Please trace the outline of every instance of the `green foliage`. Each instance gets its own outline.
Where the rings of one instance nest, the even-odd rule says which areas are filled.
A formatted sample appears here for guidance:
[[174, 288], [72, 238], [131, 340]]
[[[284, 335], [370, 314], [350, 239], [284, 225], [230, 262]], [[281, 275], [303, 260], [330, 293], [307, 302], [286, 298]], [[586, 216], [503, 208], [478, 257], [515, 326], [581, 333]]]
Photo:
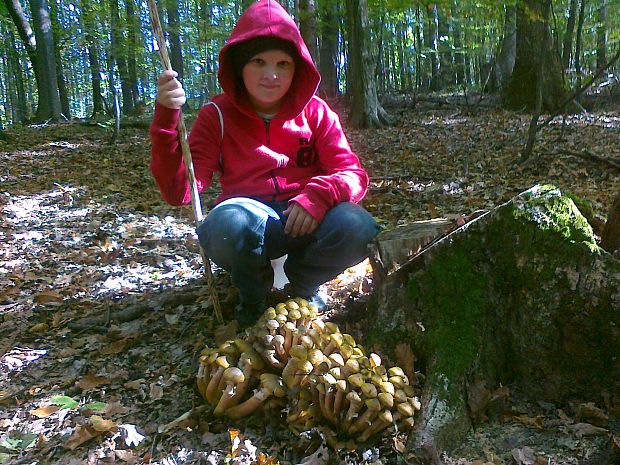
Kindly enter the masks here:
[[62, 395], [60, 396], [55, 396], [50, 399], [50, 404], [59, 406], [61, 410], [70, 409], [76, 408], [78, 406], [78, 402], [70, 397]]

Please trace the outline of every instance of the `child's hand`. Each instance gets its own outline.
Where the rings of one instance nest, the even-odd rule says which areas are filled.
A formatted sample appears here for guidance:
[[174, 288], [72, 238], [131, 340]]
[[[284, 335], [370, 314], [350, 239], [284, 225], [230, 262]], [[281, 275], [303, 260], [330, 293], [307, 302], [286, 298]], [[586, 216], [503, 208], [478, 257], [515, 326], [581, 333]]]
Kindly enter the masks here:
[[317, 228], [319, 224], [303, 207], [293, 201], [289, 206], [283, 213], [283, 214], [288, 216], [284, 230], [285, 234], [289, 234], [293, 237], [301, 236], [312, 233]]
[[185, 104], [186, 100], [185, 93], [180, 82], [175, 78], [179, 75], [176, 71], [170, 70], [165, 70], [159, 77], [157, 82], [158, 86], [157, 91], [157, 102], [166, 107], [173, 109], [180, 109]]

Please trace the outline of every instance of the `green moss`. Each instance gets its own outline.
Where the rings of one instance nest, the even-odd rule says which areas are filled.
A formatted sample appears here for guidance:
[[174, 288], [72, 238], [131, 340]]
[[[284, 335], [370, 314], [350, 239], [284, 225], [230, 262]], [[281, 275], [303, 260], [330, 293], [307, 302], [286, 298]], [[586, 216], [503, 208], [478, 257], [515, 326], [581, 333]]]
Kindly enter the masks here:
[[532, 188], [516, 200], [513, 212], [515, 219], [523, 218], [537, 224], [542, 231], [554, 231], [573, 243], [584, 243], [593, 252], [598, 252], [598, 247], [591, 227], [586, 219], [580, 212], [573, 201], [569, 196], [562, 195], [559, 189], [552, 185], [540, 185]]
[[487, 303], [485, 297], [487, 286], [487, 277], [475, 268], [474, 247], [459, 246], [452, 249], [449, 254], [441, 254], [434, 260], [433, 265], [427, 272], [409, 282], [408, 291], [410, 298], [432, 309], [433, 319], [424, 323], [426, 326], [423, 341], [428, 353], [436, 354], [434, 370], [445, 375], [449, 379], [454, 379], [466, 373], [476, 358], [480, 341], [480, 327]]

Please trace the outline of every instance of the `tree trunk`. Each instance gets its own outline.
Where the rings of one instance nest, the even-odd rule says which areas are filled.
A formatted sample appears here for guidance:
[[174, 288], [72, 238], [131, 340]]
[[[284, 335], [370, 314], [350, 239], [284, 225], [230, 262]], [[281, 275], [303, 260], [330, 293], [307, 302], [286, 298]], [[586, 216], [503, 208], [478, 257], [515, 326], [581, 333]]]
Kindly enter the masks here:
[[15, 94], [16, 100], [12, 106], [13, 116], [13, 123], [24, 123], [28, 117], [28, 113], [26, 96], [24, 84], [24, 75], [17, 48], [16, 49], [15, 37], [12, 31], [8, 31], [7, 35], [8, 39], [7, 56], [9, 65], [12, 71], [7, 77], [7, 80], [12, 79], [15, 86]]
[[85, 44], [87, 48], [89, 63], [92, 93], [93, 109], [91, 117], [96, 118], [98, 114], [103, 114], [105, 110], [101, 87], [101, 67], [99, 57], [99, 50], [93, 36], [95, 30], [95, 22], [93, 17], [94, 13], [90, 0], [83, 0], [82, 5], [82, 13], [80, 17], [80, 22], [81, 26], [85, 32]]
[[604, 67], [607, 63], [606, 48], [607, 50], [607, 37], [608, 7], [607, 0], [599, 0], [600, 4], [598, 10], [598, 14], [596, 31], [597, 43], [596, 53], [597, 59], [596, 61], [597, 65], [597, 69]]
[[582, 85], [581, 84], [581, 51], [583, 26], [585, 17], [585, 7], [588, 0], [581, 0], [581, 5], [578, 20], [576, 39], [575, 54], [574, 58], [575, 62], [575, 71], [577, 78], [578, 86]]
[[463, 41], [460, 23], [460, 17], [458, 9], [459, 2], [455, 1], [452, 4], [452, 12], [451, 16], [452, 22], [452, 36], [455, 49], [453, 56], [454, 74], [454, 80], [456, 84], [460, 86], [465, 84], [465, 62], [464, 58], [465, 52], [463, 49]]
[[577, 13], [577, 8], [578, 0], [571, 0], [568, 14], [566, 30], [564, 35], [563, 42], [562, 63], [564, 71], [570, 68], [570, 61], [572, 49], [573, 37]]
[[182, 49], [180, 38], [180, 27], [178, 9], [178, 3], [172, 0], [167, 0], [165, 4], [168, 18], [168, 29], [170, 45], [170, 58], [172, 67], [178, 74], [178, 79], [182, 82], [184, 78], [184, 71]]
[[389, 123], [389, 117], [380, 104], [377, 95], [374, 70], [374, 60], [372, 59], [368, 33], [369, 25], [366, 0], [347, 0], [347, 11], [349, 19], [349, 51], [350, 73], [349, 77], [352, 89], [348, 90], [352, 97], [350, 122], [352, 126], [360, 128], [379, 127]]
[[495, 75], [497, 84], [502, 91], [509, 81], [513, 71], [516, 57], [516, 7], [513, 3], [506, 6], [503, 37], [500, 51], [495, 64]]
[[333, 10], [333, 6], [327, 2], [321, 2], [321, 23], [322, 27], [321, 32], [321, 49], [319, 63], [319, 67], [322, 79], [320, 89], [321, 95], [329, 98], [334, 97], [338, 94], [338, 18]]
[[408, 92], [406, 76], [407, 70], [405, 54], [406, 45], [405, 32], [406, 27], [403, 22], [399, 21], [396, 28], [396, 32], [397, 36], [396, 41], [398, 53], [398, 57], [399, 65], [398, 69], [399, 73], [400, 92], [404, 94]]
[[316, 20], [316, 9], [315, 0], [299, 0], [299, 27], [301, 35], [315, 63], [318, 63], [317, 27]]
[[38, 83], [38, 89], [39, 95], [37, 111], [35, 118], [39, 121], [44, 121], [48, 119], [56, 121], [60, 119], [62, 113], [56, 70], [55, 50], [49, 11], [46, 0], [29, 0], [30, 5], [36, 41], [36, 50], [37, 62], [41, 79]]
[[136, 52], [138, 48], [138, 40], [139, 24], [135, 12], [134, 0], [125, 0], [127, 27], [127, 50], [128, 84], [131, 90], [134, 107], [141, 101], [138, 87], [137, 68]]
[[[408, 449], [415, 451], [423, 463], [443, 463], [437, 460], [442, 451], [455, 447], [475, 422], [492, 413], [492, 401], [470, 402], [481, 389], [504, 395], [519, 393], [526, 401], [547, 401], [560, 407], [572, 401], [602, 401], [603, 392], [616, 392], [620, 371], [620, 340], [616, 333], [620, 323], [620, 261], [599, 252], [591, 228], [570, 199], [551, 186], [537, 186], [428, 245], [412, 257], [390, 258], [398, 267], [390, 268], [373, 292], [364, 329], [366, 347], [381, 347], [388, 361], [397, 346], [409, 345], [415, 355], [416, 369], [424, 375], [421, 414], [409, 439]], [[402, 253], [417, 247], [407, 229], [400, 248], [393, 235], [390, 250]], [[383, 232], [377, 239], [375, 258], [382, 250]], [[420, 245], [430, 240], [423, 236]]]
[[553, 110], [565, 99], [561, 66], [553, 42], [545, 12], [549, 12], [549, 4], [551, 0], [520, 0], [517, 4], [517, 34], [516, 57], [513, 73], [503, 94], [505, 105], [511, 109], [524, 109], [531, 110], [535, 108], [538, 80], [538, 70], [542, 61], [544, 69], [541, 85], [543, 100], [543, 108], [549, 111]]
[[425, 45], [429, 52], [430, 57], [431, 73], [429, 85], [429, 89], [435, 91], [440, 89], [441, 87], [440, 79], [441, 65], [438, 54], [438, 20], [437, 3], [430, 3], [427, 7], [425, 26]]
[[375, 75], [377, 79], [377, 87], [378, 91], [382, 96], [386, 91], [386, 84], [385, 73], [387, 69], [385, 65], [385, 54], [384, 45], [385, 25], [386, 19], [385, 12], [382, 12], [375, 25], [374, 29], [378, 31], [377, 33], [378, 47], [377, 46], [378, 51], [375, 70]]
[[416, 40], [416, 56], [415, 60], [416, 80], [416, 91], [419, 91], [422, 85], [422, 81], [423, 75], [421, 67], [422, 65], [422, 49], [423, 47], [421, 26], [421, 14], [419, 4], [416, 8], [415, 36]]
[[123, 38], [123, 31], [124, 27], [121, 25], [118, 6], [118, 0], [110, 0], [111, 28], [111, 53], [113, 61], [117, 67], [121, 83], [122, 103], [122, 110], [124, 114], [128, 115], [132, 114], [134, 106], [132, 90], [129, 81], [126, 56], [127, 52], [126, 44]]
[[58, 10], [55, 2], [50, 2], [50, 19], [52, 24], [59, 25], [56, 27], [52, 27], [52, 33], [54, 45], [56, 70], [56, 75], [58, 84], [59, 96], [61, 104], [62, 115], [67, 119], [71, 119], [71, 111], [66, 81], [64, 74], [60, 44], [60, 34], [58, 33], [58, 29], [61, 23], [58, 17]]

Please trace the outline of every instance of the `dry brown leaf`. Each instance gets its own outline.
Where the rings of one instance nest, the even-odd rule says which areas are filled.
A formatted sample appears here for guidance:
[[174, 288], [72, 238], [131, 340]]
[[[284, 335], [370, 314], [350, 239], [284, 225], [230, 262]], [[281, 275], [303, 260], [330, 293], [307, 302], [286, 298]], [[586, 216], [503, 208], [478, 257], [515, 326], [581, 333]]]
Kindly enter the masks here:
[[57, 303], [63, 301], [63, 296], [58, 292], [51, 290], [45, 290], [38, 293], [34, 296], [34, 301], [41, 304], [52, 303]]
[[93, 438], [97, 436], [97, 434], [92, 427], [86, 426], [78, 425], [72, 435], [68, 439], [64, 445], [65, 448], [72, 450], [74, 450], [81, 445]]
[[89, 419], [94, 430], [100, 432], [107, 432], [112, 430], [116, 428], [116, 424], [113, 420], [105, 419], [98, 415], [92, 415]]
[[412, 383], [415, 377], [414, 364], [416, 359], [410, 345], [406, 343], [401, 343], [396, 345], [395, 350], [394, 348], [397, 365], [401, 367]]
[[30, 327], [29, 332], [32, 334], [36, 334], [45, 332], [49, 330], [49, 325], [46, 323], [39, 323]]
[[529, 447], [524, 447], [521, 449], [512, 449], [511, 453], [517, 465], [535, 465], [536, 458], [533, 450]]
[[545, 420], [543, 416], [529, 417], [526, 415], [520, 415], [512, 418], [513, 420], [518, 422], [522, 424], [527, 427], [537, 429], [543, 429], [544, 425], [544, 420]]
[[30, 411], [30, 414], [35, 416], [38, 418], [46, 418], [56, 412], [60, 409], [60, 407], [56, 405], [47, 405]]
[[84, 391], [92, 389], [101, 385], [105, 385], [110, 384], [111, 381], [106, 377], [98, 376], [93, 373], [89, 373], [78, 382], [78, 386]]
[[128, 341], [127, 339], [121, 339], [116, 341], [115, 341], [102, 349], [100, 352], [103, 355], [112, 355], [120, 353], [124, 351], [127, 345]]
[[114, 452], [116, 457], [120, 460], [131, 465], [137, 463], [139, 460], [139, 456], [134, 453], [133, 451], [129, 450], [115, 450]]

